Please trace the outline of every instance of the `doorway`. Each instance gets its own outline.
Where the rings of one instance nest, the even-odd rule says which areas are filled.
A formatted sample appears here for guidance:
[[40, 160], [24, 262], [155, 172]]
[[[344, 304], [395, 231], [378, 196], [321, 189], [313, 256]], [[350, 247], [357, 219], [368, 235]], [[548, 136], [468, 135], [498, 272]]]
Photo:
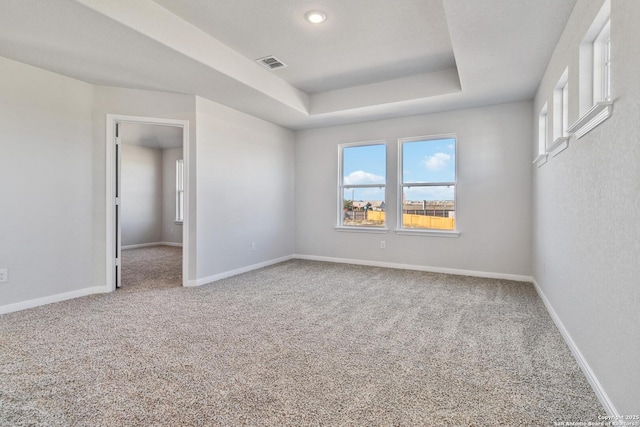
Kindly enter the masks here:
[[[172, 246], [174, 253], [181, 244], [182, 260], [181, 285], [186, 286], [188, 282], [189, 248], [189, 190], [188, 121], [129, 116], [107, 115], [107, 274], [106, 283], [107, 291], [112, 291], [121, 286], [123, 275], [123, 249], [136, 249], [161, 245]], [[148, 192], [140, 193], [141, 188], [129, 188], [132, 182], [137, 187], [148, 186], [153, 187]], [[153, 171], [155, 163], [162, 169]]]

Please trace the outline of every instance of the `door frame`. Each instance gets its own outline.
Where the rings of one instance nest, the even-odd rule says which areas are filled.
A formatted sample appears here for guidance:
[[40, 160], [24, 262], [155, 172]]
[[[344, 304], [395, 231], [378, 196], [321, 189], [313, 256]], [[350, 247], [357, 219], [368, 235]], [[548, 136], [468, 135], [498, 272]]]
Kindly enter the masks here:
[[[116, 188], [116, 168], [117, 164], [116, 151], [116, 126], [120, 123], [131, 123], [178, 127], [182, 128], [183, 144], [184, 179], [184, 213], [182, 239], [182, 286], [189, 286], [189, 265], [190, 252], [189, 247], [190, 213], [189, 144], [189, 120], [182, 120], [111, 114], [107, 114], [106, 119], [106, 253], [106, 291], [110, 292], [116, 290], [116, 278], [115, 274], [116, 258], [116, 250], [120, 250], [116, 245], [116, 235], [117, 231], [115, 222]], [[121, 248], [122, 243], [119, 239], [118, 243]]]

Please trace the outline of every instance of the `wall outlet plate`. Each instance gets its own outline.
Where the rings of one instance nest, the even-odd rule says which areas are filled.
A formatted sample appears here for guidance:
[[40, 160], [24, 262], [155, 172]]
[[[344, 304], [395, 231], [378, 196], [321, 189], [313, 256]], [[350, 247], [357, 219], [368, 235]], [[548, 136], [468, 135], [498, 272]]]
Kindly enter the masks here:
[[0, 270], [0, 283], [3, 283], [8, 281], [8, 269], [4, 268], [3, 268], [1, 269]]

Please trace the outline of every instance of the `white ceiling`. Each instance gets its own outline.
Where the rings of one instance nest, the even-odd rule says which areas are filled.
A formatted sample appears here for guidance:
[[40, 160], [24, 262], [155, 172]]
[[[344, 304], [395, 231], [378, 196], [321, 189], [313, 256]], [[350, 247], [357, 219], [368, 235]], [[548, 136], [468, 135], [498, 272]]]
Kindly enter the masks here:
[[[206, 0], [48, 0], [3, 0], [0, 4], [0, 55], [94, 84], [195, 94], [292, 129], [300, 129], [411, 115], [513, 101], [531, 99], [576, 0], [244, 0], [240, 1]], [[257, 64], [254, 59], [273, 54], [289, 66], [271, 71]], [[327, 12], [327, 22], [314, 26], [303, 21], [303, 14], [314, 8]]]
[[[223, 1], [197, 0], [153, 0], [157, 3], [196, 26], [249, 59], [257, 59], [272, 54], [289, 66], [274, 72], [290, 84], [310, 94], [404, 77], [456, 67], [446, 22], [442, 0], [348, 0], [324, 0], [315, 2], [295, 0]], [[304, 18], [305, 12], [319, 8], [327, 14], [328, 20], [320, 25], [311, 25]]]

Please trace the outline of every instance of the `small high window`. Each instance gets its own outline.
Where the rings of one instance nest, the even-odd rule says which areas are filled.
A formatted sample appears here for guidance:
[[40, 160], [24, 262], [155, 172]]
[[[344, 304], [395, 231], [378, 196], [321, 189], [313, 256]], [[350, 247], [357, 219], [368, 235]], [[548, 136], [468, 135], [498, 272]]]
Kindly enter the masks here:
[[593, 42], [593, 104], [611, 100], [611, 50], [610, 27], [610, 21], [608, 19]]
[[533, 163], [539, 167], [540, 167], [546, 163], [548, 157], [547, 150], [547, 130], [548, 112], [547, 103], [545, 103], [542, 108], [538, 116], [538, 154]]
[[563, 73], [555, 87], [553, 95], [553, 137], [551, 145], [547, 145], [547, 152], [552, 156], [556, 156], [561, 152], [568, 148], [569, 134], [568, 111], [569, 102], [568, 77], [568, 67]]
[[559, 138], [568, 137], [568, 121], [568, 69], [565, 69], [554, 90], [553, 101], [553, 141], [555, 141]]
[[580, 138], [598, 126], [612, 115], [612, 50], [610, 12], [610, 0], [606, 0], [591, 25], [580, 46], [579, 72], [580, 76], [579, 87], [579, 108], [580, 118], [569, 128], [569, 132], [575, 134], [576, 138]]

